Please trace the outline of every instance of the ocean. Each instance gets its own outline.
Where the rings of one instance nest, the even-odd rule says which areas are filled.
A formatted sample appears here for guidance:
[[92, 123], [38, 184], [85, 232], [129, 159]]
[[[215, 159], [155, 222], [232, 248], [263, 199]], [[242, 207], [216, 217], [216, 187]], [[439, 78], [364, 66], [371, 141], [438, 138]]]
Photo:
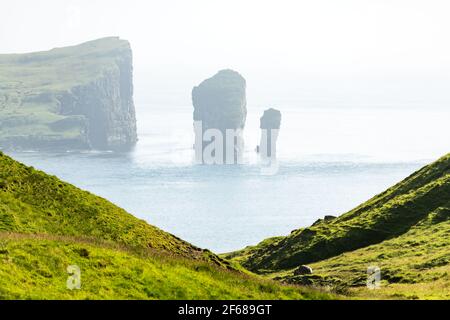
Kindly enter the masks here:
[[303, 108], [291, 107], [281, 108], [282, 121], [278, 144], [279, 171], [273, 175], [263, 175], [254, 151], [259, 139], [259, 119], [264, 109], [258, 106], [250, 106], [244, 133], [245, 143], [244, 163], [239, 165], [208, 166], [194, 164], [192, 106], [158, 108], [148, 105], [141, 105], [137, 107], [139, 140], [135, 149], [128, 153], [96, 152], [41, 153], [37, 152], [6, 152], [16, 159], [52, 174], [81, 188], [102, 196], [140, 218], [196, 245], [219, 253], [231, 251], [255, 244], [266, 238], [289, 234], [292, 230], [307, 226], [326, 215], [340, 215], [389, 187], [428, 163], [449, 152], [450, 129], [448, 122], [450, 111], [444, 108], [435, 109], [376, 106], [361, 108], [335, 108], [325, 107]]

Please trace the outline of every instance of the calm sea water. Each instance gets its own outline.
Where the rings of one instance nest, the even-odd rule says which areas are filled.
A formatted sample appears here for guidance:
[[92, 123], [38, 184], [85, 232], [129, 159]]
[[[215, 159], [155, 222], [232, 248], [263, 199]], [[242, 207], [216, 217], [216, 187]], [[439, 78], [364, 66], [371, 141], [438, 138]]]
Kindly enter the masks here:
[[291, 230], [308, 225], [325, 215], [340, 215], [407, 176], [425, 164], [450, 151], [449, 145], [450, 129], [447, 125], [450, 114], [446, 109], [429, 110], [384, 108], [346, 109], [315, 108], [311, 109], [281, 108], [283, 116], [278, 148], [280, 168], [278, 174], [271, 176], [261, 175], [254, 149], [259, 138], [258, 122], [263, 109], [250, 106], [245, 135], [246, 149], [245, 164], [237, 166], [205, 166], [193, 164], [193, 137], [191, 107], [157, 109], [144, 106], [138, 110], [140, 140], [135, 150], [126, 154], [98, 152], [37, 153], [33, 152], [9, 153], [16, 159], [56, 175], [69, 182], [106, 198], [137, 216], [194, 244], [219, 252], [226, 252], [256, 243], [268, 237], [288, 234]]

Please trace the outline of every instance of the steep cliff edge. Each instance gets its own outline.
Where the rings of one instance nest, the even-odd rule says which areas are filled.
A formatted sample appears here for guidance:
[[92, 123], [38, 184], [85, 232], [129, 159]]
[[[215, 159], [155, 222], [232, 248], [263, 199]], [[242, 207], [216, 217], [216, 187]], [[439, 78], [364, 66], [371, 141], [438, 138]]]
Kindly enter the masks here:
[[0, 149], [63, 150], [82, 149], [125, 150], [134, 146], [137, 140], [135, 111], [133, 99], [133, 87], [132, 52], [128, 42], [115, 37], [110, 37], [84, 43], [76, 46], [53, 49], [49, 51], [24, 54], [16, 54], [0, 55]]

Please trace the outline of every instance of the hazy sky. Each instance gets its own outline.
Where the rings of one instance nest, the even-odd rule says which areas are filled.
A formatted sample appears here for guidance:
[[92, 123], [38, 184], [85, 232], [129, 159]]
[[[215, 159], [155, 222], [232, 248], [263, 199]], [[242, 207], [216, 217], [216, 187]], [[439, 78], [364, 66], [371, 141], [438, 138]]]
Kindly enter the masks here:
[[[33, 51], [74, 44], [102, 37], [115, 35], [130, 41], [134, 52], [137, 94], [141, 97], [149, 96], [169, 102], [171, 95], [176, 103], [188, 101], [191, 86], [223, 68], [237, 69], [247, 78], [250, 91], [268, 103], [289, 100], [289, 94], [303, 89], [313, 96], [318, 92], [324, 92], [337, 84], [344, 85], [338, 90], [356, 90], [355, 81], [361, 85], [360, 93], [374, 81], [381, 83], [396, 83], [392, 86], [379, 87], [381, 91], [404, 87], [419, 99], [432, 98], [449, 84], [450, 58], [450, 2], [434, 0], [311, 0], [307, 1], [259, 0], [131, 0], [125, 1], [103, 0], [41, 0], [37, 1], [2, 0], [0, 26], [0, 52], [5, 53]], [[424, 85], [428, 88], [421, 93], [416, 90]], [[365, 83], [354, 79], [367, 79]], [[412, 79], [418, 80], [410, 85]]]

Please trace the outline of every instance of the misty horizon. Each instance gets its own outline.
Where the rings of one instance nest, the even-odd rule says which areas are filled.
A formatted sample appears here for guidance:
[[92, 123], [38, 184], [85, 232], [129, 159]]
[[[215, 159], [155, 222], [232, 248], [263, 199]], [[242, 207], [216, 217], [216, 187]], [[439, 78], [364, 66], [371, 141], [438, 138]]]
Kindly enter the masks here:
[[1, 53], [18, 53], [39, 51], [76, 44], [108, 36], [117, 36], [130, 42], [133, 50], [135, 95], [137, 109], [143, 103], [149, 103], [153, 106], [190, 106], [190, 91], [194, 85], [221, 69], [235, 69], [247, 79], [249, 104], [263, 108], [272, 105], [285, 104], [291, 107], [314, 107], [314, 100], [320, 99], [328, 105], [341, 107], [370, 106], [402, 106], [414, 104], [420, 107], [448, 107], [450, 99], [446, 89], [450, 84], [450, 48], [446, 30], [450, 30], [450, 24], [446, 15], [450, 5], [444, 1], [429, 1], [425, 7], [420, 1], [343, 1], [338, 5], [331, 1], [283, 1], [279, 2], [265, 1], [182, 1], [112, 3], [100, 0], [84, 1], [51, 2], [52, 10], [58, 13], [43, 20], [39, 18], [47, 6], [45, 3], [26, 3], [27, 11], [22, 11], [22, 1], [3, 3], [5, 16], [0, 23]]

